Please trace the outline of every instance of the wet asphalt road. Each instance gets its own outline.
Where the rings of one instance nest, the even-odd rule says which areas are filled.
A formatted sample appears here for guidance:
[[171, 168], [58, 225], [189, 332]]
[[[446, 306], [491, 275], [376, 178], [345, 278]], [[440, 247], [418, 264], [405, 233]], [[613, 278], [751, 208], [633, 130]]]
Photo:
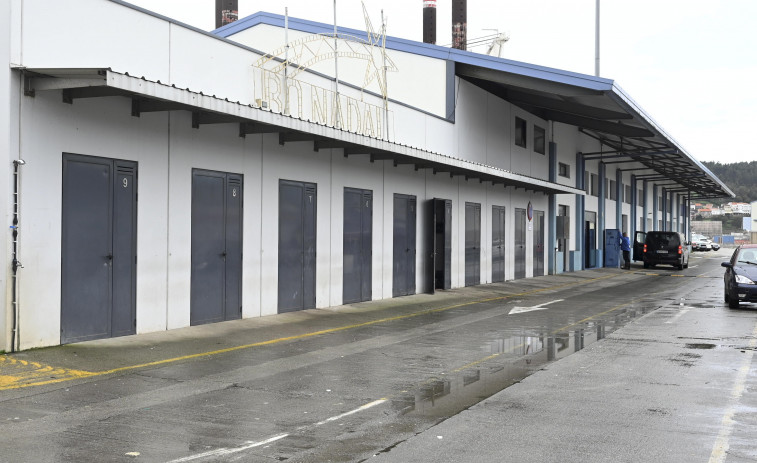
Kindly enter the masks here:
[[[559, 366], [577, 374], [594, 363], [584, 354], [612, 344], [607, 337], [623, 327], [623, 332], [655, 316], [666, 315], [655, 333], [659, 339], [693, 315], [709, 309], [732, 318], [722, 301], [722, 272], [718, 264], [729, 254], [724, 250], [717, 253], [694, 253], [689, 270], [680, 271], [664, 267], [646, 271], [636, 264], [633, 270], [605, 269], [557, 275], [342, 307], [38, 350], [0, 358], [0, 416], [0, 461], [137, 461], [141, 462], [202, 461], [361, 461], [375, 457], [376, 461], [488, 461], [525, 448], [521, 461], [555, 461], [555, 453], [529, 452], [545, 443], [539, 429], [564, 419], [560, 403], [584, 403], [595, 408], [591, 388], [583, 395], [569, 394], [562, 402], [555, 391], [582, 391], [548, 373]], [[512, 391], [530, 394], [528, 401], [518, 403], [535, 414], [524, 414], [523, 437], [507, 427], [510, 417], [499, 413], [475, 425], [471, 414], [492, 400], [507, 401]], [[727, 330], [751, 332], [757, 322], [757, 308], [743, 307], [739, 324], [697, 323], [698, 338], [724, 337]], [[697, 436], [696, 458], [657, 461], [707, 461], [720, 431], [721, 413], [711, 412], [708, 438]], [[563, 461], [649, 461], [642, 459], [587, 459], [581, 445], [564, 445], [577, 453], [559, 455]], [[635, 358], [635, 370], [643, 373], [649, 353], [627, 348], [617, 358]], [[615, 388], [620, 380], [598, 373], [589, 385], [600, 390], [605, 379]], [[503, 448], [503, 436], [482, 431], [506, 428], [513, 441]], [[623, 388], [642, 401], [645, 387], [628, 384]], [[740, 367], [722, 364], [724, 382]], [[612, 434], [622, 434], [629, 424], [617, 419]], [[607, 354], [603, 368], [612, 373], [618, 366]], [[712, 395], [718, 411], [729, 406]], [[695, 359], [683, 356], [672, 367]], [[441, 441], [457, 445], [449, 448], [438, 445]], [[547, 408], [548, 399], [559, 402]]]

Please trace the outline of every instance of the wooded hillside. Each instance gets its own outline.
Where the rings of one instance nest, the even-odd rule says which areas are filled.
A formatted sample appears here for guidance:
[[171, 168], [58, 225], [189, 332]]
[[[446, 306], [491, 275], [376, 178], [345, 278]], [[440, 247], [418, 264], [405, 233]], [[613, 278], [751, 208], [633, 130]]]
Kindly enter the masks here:
[[749, 203], [757, 200], [757, 161], [742, 162], [723, 164], [719, 162], [701, 162], [731, 189], [736, 195], [735, 199], [724, 198], [711, 201], [716, 204], [721, 204], [729, 202], [744, 202]]

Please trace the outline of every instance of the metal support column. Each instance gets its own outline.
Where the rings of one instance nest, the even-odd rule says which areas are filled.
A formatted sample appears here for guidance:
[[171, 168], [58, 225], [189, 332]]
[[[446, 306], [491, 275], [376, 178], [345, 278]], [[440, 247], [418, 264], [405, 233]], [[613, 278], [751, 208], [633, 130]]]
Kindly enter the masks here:
[[637, 229], [638, 217], [638, 213], [637, 208], [638, 200], [637, 195], [638, 195], [636, 175], [631, 174], [631, 186], [630, 184], [631, 191], [631, 212], [630, 217], [629, 236], [633, 239], [634, 236]]
[[[556, 204], [556, 194], [550, 194], [548, 197], [548, 250], [548, 274], [557, 274], [556, 255], [557, 250], [556, 229], [557, 206]], [[556, 144], [550, 141], [548, 146], [549, 154], [549, 181], [553, 183], [557, 182], [557, 155]]]
[[[585, 248], [585, 196], [577, 193], [576, 198], [576, 220], [575, 247], [577, 256], [573, 270], [584, 270], [585, 254], [583, 253], [588, 252]], [[582, 190], [586, 190], [584, 179], [585, 169], [585, 161], [581, 153], [577, 153], [576, 158], [576, 188]]]
[[[598, 205], [597, 220], [596, 237], [598, 245], [597, 248], [603, 252], [604, 252], [604, 235], [606, 220], [606, 198], [605, 200], [606, 192], [605, 184], [606, 180], [606, 165], [600, 161], [598, 165], [599, 177]], [[597, 267], [603, 267], [603, 261], [598, 260]]]
[[667, 188], [663, 187], [661, 192], [662, 206], [662, 226], [661, 231], [669, 231], [668, 222], [668, 195]]
[[652, 189], [652, 193], [653, 195], [652, 199], [653, 203], [652, 211], [651, 230], [652, 231], [658, 230], [658, 186], [655, 184]]
[[642, 224], [642, 231], [646, 232], [650, 230], [648, 230], [648, 215], [649, 211], [648, 204], [649, 203], [648, 198], [648, 182], [645, 178], [642, 182], [643, 198], [643, 209], [642, 213], [643, 217]]
[[622, 170], [620, 169], [616, 169], [616, 228], [622, 232], [623, 232], [622, 227], [622, 211], [623, 197]]

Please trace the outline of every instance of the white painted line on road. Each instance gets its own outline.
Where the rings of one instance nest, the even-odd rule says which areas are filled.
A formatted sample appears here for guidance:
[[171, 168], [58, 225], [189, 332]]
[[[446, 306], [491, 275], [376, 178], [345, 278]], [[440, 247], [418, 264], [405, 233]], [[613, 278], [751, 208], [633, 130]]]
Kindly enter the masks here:
[[[218, 457], [237, 453], [274, 442], [289, 436], [290, 434], [286, 433], [277, 435], [261, 441], [253, 442], [248, 442], [244, 445], [238, 447], [228, 448], [220, 448], [197, 454], [173, 460], [167, 463], [182, 463], [202, 459], [214, 457]], [[319, 426], [326, 424], [371, 408], [384, 403], [389, 399], [379, 399], [347, 412], [326, 419], [312, 425], [302, 426], [296, 430], [300, 431], [304, 430], [310, 427]]]
[[249, 442], [243, 446], [232, 448], [222, 448], [209, 451], [198, 454], [185, 457], [178, 459], [172, 460], [168, 463], [181, 463], [211, 457], [216, 457], [228, 455], [271, 443], [289, 436], [289, 434], [280, 434], [261, 441]]
[[724, 463], [728, 452], [730, 436], [734, 425], [734, 417], [737, 406], [746, 388], [746, 381], [750, 371], [755, 349], [757, 346], [757, 324], [753, 332], [753, 337], [749, 344], [750, 349], [745, 351], [745, 357], [738, 372], [734, 386], [731, 392], [731, 403], [721, 421], [721, 429], [712, 451], [709, 463]]
[[549, 308], [544, 306], [565, 300], [563, 299], [556, 300], [530, 307], [515, 307], [508, 313], [511, 314], [523, 313], [527, 312], [539, 310], [545, 310]]
[[669, 320], [663, 323], [667, 324], [671, 324], [673, 323], [679, 318], [690, 310], [691, 309], [683, 309], [680, 311]]
[[381, 404], [387, 401], [387, 399], [381, 399], [364, 405], [358, 408], [348, 412], [335, 416], [326, 419], [315, 424], [315, 426], [320, 426], [324, 424], [338, 420], [345, 417], [368, 409]]

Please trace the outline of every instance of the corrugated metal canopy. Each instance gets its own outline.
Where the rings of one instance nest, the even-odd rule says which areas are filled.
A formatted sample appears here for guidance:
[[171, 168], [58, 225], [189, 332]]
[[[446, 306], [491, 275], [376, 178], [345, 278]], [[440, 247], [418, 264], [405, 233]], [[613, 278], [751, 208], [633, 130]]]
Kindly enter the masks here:
[[37, 68], [21, 70], [26, 74], [25, 90], [29, 97], [40, 91], [61, 90], [64, 103], [72, 103], [79, 98], [124, 97], [132, 99], [132, 116], [139, 117], [141, 113], [163, 111], [188, 111], [192, 113], [192, 125], [197, 128], [205, 124], [238, 123], [240, 135], [267, 133], [278, 134], [280, 144], [295, 142], [312, 142], [315, 151], [322, 149], [343, 148], [345, 157], [363, 155], [367, 156], [372, 162], [378, 160], [391, 160], [396, 165], [415, 165], [415, 170], [430, 169], [435, 174], [439, 173], [462, 177], [548, 194], [584, 194], [583, 190], [537, 178], [384, 140], [374, 138], [272, 112], [268, 110], [165, 84], [123, 74], [106, 69], [79, 69]]
[[733, 192], [704, 166], [691, 156], [674, 140], [670, 137], [611, 81], [607, 89], [600, 90], [595, 86], [577, 85], [551, 79], [546, 79], [542, 76], [527, 76], [467, 63], [456, 63], [456, 75], [463, 79], [543, 119], [576, 126], [585, 134], [600, 141], [605, 148], [598, 152], [585, 154], [586, 160], [599, 160], [609, 164], [640, 164], [649, 169], [648, 180], [671, 180], [683, 191], [690, 191], [694, 198], [717, 197], [734, 197]]

